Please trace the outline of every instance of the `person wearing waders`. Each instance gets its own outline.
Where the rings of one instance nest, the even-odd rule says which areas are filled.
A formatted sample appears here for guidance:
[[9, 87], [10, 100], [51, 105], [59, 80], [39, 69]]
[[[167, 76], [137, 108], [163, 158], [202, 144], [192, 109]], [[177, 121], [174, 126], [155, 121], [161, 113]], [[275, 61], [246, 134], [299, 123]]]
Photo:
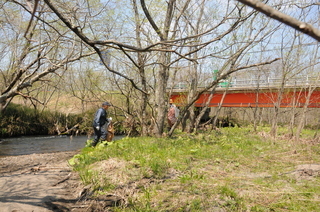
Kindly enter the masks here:
[[95, 114], [93, 122], [94, 136], [94, 140], [92, 144], [93, 147], [95, 147], [99, 141], [104, 141], [106, 140], [107, 132], [107, 128], [108, 124], [110, 121], [107, 117], [107, 112], [108, 108], [112, 105], [108, 102], [104, 102], [103, 104], [102, 102], [102, 107], [97, 110]]

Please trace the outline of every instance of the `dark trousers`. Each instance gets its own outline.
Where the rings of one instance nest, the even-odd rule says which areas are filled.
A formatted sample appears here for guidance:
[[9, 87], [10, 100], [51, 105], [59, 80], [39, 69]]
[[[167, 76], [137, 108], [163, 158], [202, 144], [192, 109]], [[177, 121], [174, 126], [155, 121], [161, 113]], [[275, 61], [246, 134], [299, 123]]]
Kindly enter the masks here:
[[105, 124], [99, 127], [101, 128], [98, 130], [94, 127], [93, 126], [94, 132], [94, 139], [93, 146], [97, 146], [96, 145], [99, 141], [99, 140], [103, 141], [106, 140], [107, 132], [107, 128], [108, 124], [107, 123]]

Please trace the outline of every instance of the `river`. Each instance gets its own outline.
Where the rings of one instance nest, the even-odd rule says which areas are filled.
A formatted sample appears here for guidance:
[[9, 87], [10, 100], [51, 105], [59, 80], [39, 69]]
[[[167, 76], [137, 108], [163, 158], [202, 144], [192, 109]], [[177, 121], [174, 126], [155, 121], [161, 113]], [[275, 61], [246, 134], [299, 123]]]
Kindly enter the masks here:
[[[88, 138], [87, 136], [45, 136], [22, 136], [24, 137], [5, 138], [0, 141], [0, 157], [20, 155], [26, 155], [36, 153], [50, 153], [55, 152], [70, 151], [79, 150], [85, 147], [85, 144]], [[115, 136], [113, 140], [117, 140], [122, 138], [125, 136]]]

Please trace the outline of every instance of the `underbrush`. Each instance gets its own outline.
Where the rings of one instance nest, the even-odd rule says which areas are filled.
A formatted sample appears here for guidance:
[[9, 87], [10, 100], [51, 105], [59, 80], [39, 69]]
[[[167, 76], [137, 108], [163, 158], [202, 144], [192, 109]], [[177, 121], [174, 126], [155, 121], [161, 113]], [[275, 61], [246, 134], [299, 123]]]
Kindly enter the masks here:
[[[97, 204], [91, 204], [92, 209], [100, 207], [101, 211], [111, 210], [116, 211], [320, 211], [319, 203], [320, 189], [319, 143], [309, 142], [306, 138], [303, 143], [283, 139], [276, 139], [268, 137], [266, 131], [253, 132], [250, 128], [235, 128], [224, 128], [218, 131], [204, 132], [197, 134], [185, 134], [177, 132], [173, 138], [156, 138], [146, 137], [126, 138], [110, 143], [106, 146], [100, 145], [95, 148], [89, 147], [84, 148], [80, 154], [76, 155], [69, 162], [79, 174], [84, 184], [88, 186], [90, 191], [82, 195], [82, 199], [96, 201]], [[103, 196], [108, 197], [112, 196], [121, 199], [111, 209], [97, 200]]]
[[[92, 125], [92, 121], [95, 113], [95, 109], [89, 110], [80, 114], [64, 113], [56, 111], [45, 110], [41, 111], [24, 105], [11, 103], [0, 115], [0, 137], [22, 136], [27, 135], [58, 135], [62, 134], [77, 135], [85, 135], [93, 133]], [[118, 135], [122, 134], [126, 131], [122, 125], [124, 117], [119, 118], [114, 123], [115, 134]]]
[[62, 113], [57, 112], [45, 111], [39, 111], [29, 107], [11, 103], [8, 107], [0, 116], [0, 137], [18, 136], [25, 135], [51, 135], [66, 131], [74, 126], [79, 123], [83, 123], [84, 117], [82, 114], [76, 115], [71, 114], [67, 115]]

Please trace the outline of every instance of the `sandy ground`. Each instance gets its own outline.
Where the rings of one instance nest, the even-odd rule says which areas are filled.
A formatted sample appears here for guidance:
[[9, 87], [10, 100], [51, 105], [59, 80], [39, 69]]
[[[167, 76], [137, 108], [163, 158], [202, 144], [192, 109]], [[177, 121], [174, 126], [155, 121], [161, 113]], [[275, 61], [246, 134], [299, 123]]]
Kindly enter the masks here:
[[79, 193], [83, 187], [77, 173], [73, 172], [66, 161], [76, 154], [77, 154], [77, 150], [72, 152], [65, 152], [41, 154], [37, 154], [17, 156], [5, 157], [0, 158], [0, 212], [29, 212], [66, 211], [80, 211], [81, 206], [78, 200]]

